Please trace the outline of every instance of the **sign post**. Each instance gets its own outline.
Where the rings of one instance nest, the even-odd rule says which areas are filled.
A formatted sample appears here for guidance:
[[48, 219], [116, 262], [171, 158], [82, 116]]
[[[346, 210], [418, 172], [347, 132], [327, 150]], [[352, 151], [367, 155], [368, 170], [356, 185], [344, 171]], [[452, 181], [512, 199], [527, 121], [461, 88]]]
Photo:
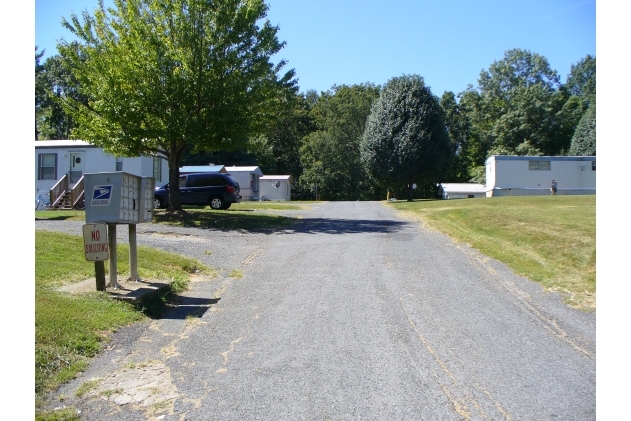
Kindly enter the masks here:
[[96, 287], [97, 291], [106, 291], [105, 278], [104, 261], [109, 259], [109, 252], [107, 230], [106, 224], [85, 224], [83, 227], [84, 249], [86, 260], [95, 262], [95, 267]]

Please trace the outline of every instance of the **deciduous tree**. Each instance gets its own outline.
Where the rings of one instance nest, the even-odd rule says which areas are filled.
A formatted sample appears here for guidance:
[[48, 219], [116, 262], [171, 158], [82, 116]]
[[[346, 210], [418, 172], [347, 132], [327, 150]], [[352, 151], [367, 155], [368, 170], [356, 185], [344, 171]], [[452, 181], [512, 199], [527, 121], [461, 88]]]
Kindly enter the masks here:
[[301, 152], [301, 161], [303, 168], [303, 174], [301, 178], [301, 185], [306, 186], [317, 185], [322, 198], [329, 200], [365, 200], [374, 198], [374, 185], [370, 181], [360, 160], [360, 142], [372, 104], [379, 95], [379, 87], [373, 84], [367, 83], [351, 86], [344, 85], [334, 86], [327, 92], [322, 93], [312, 107], [311, 115], [318, 129], [303, 138]]
[[432, 184], [446, 174], [452, 155], [453, 149], [445, 127], [444, 114], [438, 99], [425, 84], [423, 78], [417, 75], [391, 78], [382, 89], [378, 100], [374, 103], [360, 143], [362, 161], [370, 175], [384, 188], [408, 185], [408, 201], [413, 199], [412, 184], [421, 186]]
[[[189, 146], [192, 151], [228, 150], [243, 147], [249, 136], [267, 130], [297, 88], [293, 70], [283, 73], [284, 61], [274, 64], [269, 60], [285, 46], [277, 38], [278, 28], [265, 19], [268, 7], [263, 0], [219, 0], [210, 2], [205, 0], [114, 0], [114, 7], [106, 9], [102, 0], [92, 16], [84, 11], [81, 19], [75, 15], [62, 23], [80, 40], [76, 46], [63, 41], [57, 46], [64, 63], [78, 80], [80, 92], [90, 99], [86, 105], [68, 98], [64, 103], [65, 109], [70, 112], [79, 124], [73, 135], [105, 148], [108, 152], [121, 156], [136, 156], [142, 154], [164, 156], [168, 160], [170, 185], [177, 186], [181, 158]], [[181, 211], [178, 188], [170, 189], [170, 211]]]

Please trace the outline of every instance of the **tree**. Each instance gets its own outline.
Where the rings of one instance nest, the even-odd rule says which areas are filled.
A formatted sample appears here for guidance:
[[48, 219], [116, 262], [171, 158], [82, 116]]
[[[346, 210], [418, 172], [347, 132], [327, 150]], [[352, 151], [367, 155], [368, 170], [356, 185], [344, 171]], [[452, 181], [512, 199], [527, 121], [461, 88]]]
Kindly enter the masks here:
[[412, 201], [413, 196], [412, 184], [416, 183], [421, 186], [432, 184], [447, 173], [453, 149], [445, 127], [444, 114], [438, 100], [425, 84], [423, 78], [417, 75], [405, 76], [389, 79], [381, 91], [378, 99], [372, 107], [360, 144], [362, 161], [371, 176], [383, 187], [394, 187], [406, 184], [408, 191], [408, 200]]
[[532, 155], [557, 155], [565, 153], [569, 148], [572, 135], [582, 112], [580, 102], [573, 98], [569, 90], [560, 83], [558, 73], [551, 68], [546, 58], [526, 50], [514, 49], [506, 52], [503, 59], [492, 63], [488, 70], [483, 70], [480, 74], [477, 89], [469, 88], [461, 94], [461, 103], [471, 124], [471, 138], [468, 145], [471, 158], [469, 172], [473, 181], [484, 182], [484, 162], [488, 156], [495, 154]]
[[[67, 97], [61, 102], [79, 124], [72, 136], [93, 143], [118, 156], [136, 156], [143, 154], [166, 157], [169, 165], [169, 181], [172, 186], [178, 185], [180, 163], [184, 152], [232, 150], [244, 147], [249, 135], [266, 131], [297, 89], [293, 69], [281, 75], [285, 62], [271, 63], [270, 58], [285, 46], [277, 38], [278, 28], [265, 19], [268, 7], [262, 0], [221, 0], [210, 2], [203, 0], [114, 0], [114, 8], [106, 9], [100, 0], [93, 16], [83, 11], [82, 21], [75, 15], [62, 24], [80, 40], [76, 46], [63, 41], [57, 46], [64, 63], [78, 81], [80, 90], [89, 100], [86, 105]], [[179, 189], [170, 189], [170, 211], [181, 211]]]
[[584, 114], [580, 121], [572, 139], [569, 154], [577, 156], [596, 156], [596, 102], [594, 101]]
[[297, 184], [303, 172], [303, 168], [300, 159], [301, 139], [316, 129], [313, 119], [310, 114], [312, 106], [307, 100], [305, 94], [297, 94], [292, 99], [291, 105], [277, 120], [272, 128], [267, 133], [251, 139], [247, 149], [256, 157], [263, 172], [267, 174], [287, 174], [292, 176], [292, 197], [302, 198], [306, 192]]
[[379, 87], [370, 83], [366, 84], [333, 86], [328, 92], [323, 92], [314, 104], [310, 114], [318, 130], [302, 138], [301, 161], [304, 170], [300, 180], [303, 188], [317, 185], [318, 191], [325, 200], [365, 200], [374, 198], [374, 186], [370, 182], [360, 160], [359, 145], [372, 104], [379, 94]]
[[463, 104], [459, 104], [454, 93], [450, 91], [446, 91], [441, 98], [440, 104], [445, 113], [445, 122], [448, 134], [452, 145], [453, 160], [447, 180], [454, 182], [467, 182], [471, 177], [469, 173], [472, 158], [470, 155], [470, 139], [473, 135], [471, 124]]
[[46, 99], [46, 82], [44, 76], [44, 66], [39, 63], [45, 52], [45, 49], [38, 54], [38, 45], [35, 48], [35, 140], [38, 140], [40, 131], [38, 129], [39, 124], [38, 122], [41, 118], [43, 104]]
[[[78, 82], [64, 65], [59, 55], [48, 57], [41, 67], [41, 71], [36, 78], [36, 129], [38, 138], [47, 139], [69, 139], [72, 131], [76, 125], [71, 115], [66, 112], [60, 104], [62, 100], [68, 97], [78, 103], [87, 104], [87, 98], [78, 91]], [[40, 96], [39, 107], [37, 105], [37, 97]]]
[[591, 103], [591, 99], [595, 97], [596, 93], [596, 58], [588, 54], [588, 55], [577, 63], [572, 65], [565, 85], [571, 94], [582, 98], [589, 103]]

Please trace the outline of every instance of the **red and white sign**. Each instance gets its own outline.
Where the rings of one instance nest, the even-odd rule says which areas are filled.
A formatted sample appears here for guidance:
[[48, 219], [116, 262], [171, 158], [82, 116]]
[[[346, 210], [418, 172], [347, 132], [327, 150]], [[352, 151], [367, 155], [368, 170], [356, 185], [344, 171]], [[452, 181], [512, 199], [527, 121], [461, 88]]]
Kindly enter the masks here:
[[91, 261], [101, 261], [109, 259], [109, 253], [107, 237], [107, 228], [106, 224], [85, 224], [83, 226], [84, 248], [86, 260]]

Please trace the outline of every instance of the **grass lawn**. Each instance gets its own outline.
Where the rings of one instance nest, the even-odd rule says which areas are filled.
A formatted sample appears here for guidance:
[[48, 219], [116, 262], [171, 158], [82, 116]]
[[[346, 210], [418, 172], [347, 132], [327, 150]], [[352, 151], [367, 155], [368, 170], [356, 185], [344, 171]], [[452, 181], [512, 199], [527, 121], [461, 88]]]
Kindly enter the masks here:
[[[211, 210], [208, 206], [182, 206], [188, 214], [184, 219], [168, 213], [164, 209], [154, 209], [153, 223], [158, 223], [185, 227], [206, 228], [233, 231], [237, 230], [250, 231], [257, 231], [275, 229], [281, 229], [295, 222], [295, 218], [273, 214], [274, 211], [285, 210], [299, 210], [306, 207], [294, 204], [297, 202], [247, 202], [233, 205], [228, 210], [222, 211]], [[85, 221], [85, 211], [35, 211], [35, 219]], [[264, 213], [269, 210], [272, 213]]]
[[505, 263], [517, 273], [542, 284], [545, 288], [563, 293], [568, 304], [581, 309], [596, 309], [596, 195], [590, 196], [560, 196], [504, 197], [460, 200], [441, 200], [406, 202], [388, 202], [391, 206], [421, 219], [429, 226], [446, 234], [455, 240], [468, 244], [486, 255]]
[[[217, 272], [195, 260], [142, 246], [138, 246], [138, 273], [142, 278], [171, 281], [171, 288], [153, 300], [159, 303], [145, 302], [145, 308], [137, 308], [130, 304], [112, 299], [104, 292], [96, 292], [74, 295], [58, 292], [56, 287], [94, 277], [94, 264], [85, 260], [82, 237], [59, 233], [35, 230], [35, 381], [36, 405], [44, 394], [52, 391], [61, 384], [71, 379], [79, 372], [86, 368], [90, 359], [98, 353], [103, 343], [108, 341], [109, 335], [119, 328], [146, 318], [148, 314], [153, 315], [165, 309], [164, 304], [170, 293], [180, 292], [186, 288], [190, 274], [202, 272], [212, 277]], [[117, 244], [118, 273], [128, 273], [128, 245]], [[38, 419], [56, 419], [52, 415], [36, 409]]]

